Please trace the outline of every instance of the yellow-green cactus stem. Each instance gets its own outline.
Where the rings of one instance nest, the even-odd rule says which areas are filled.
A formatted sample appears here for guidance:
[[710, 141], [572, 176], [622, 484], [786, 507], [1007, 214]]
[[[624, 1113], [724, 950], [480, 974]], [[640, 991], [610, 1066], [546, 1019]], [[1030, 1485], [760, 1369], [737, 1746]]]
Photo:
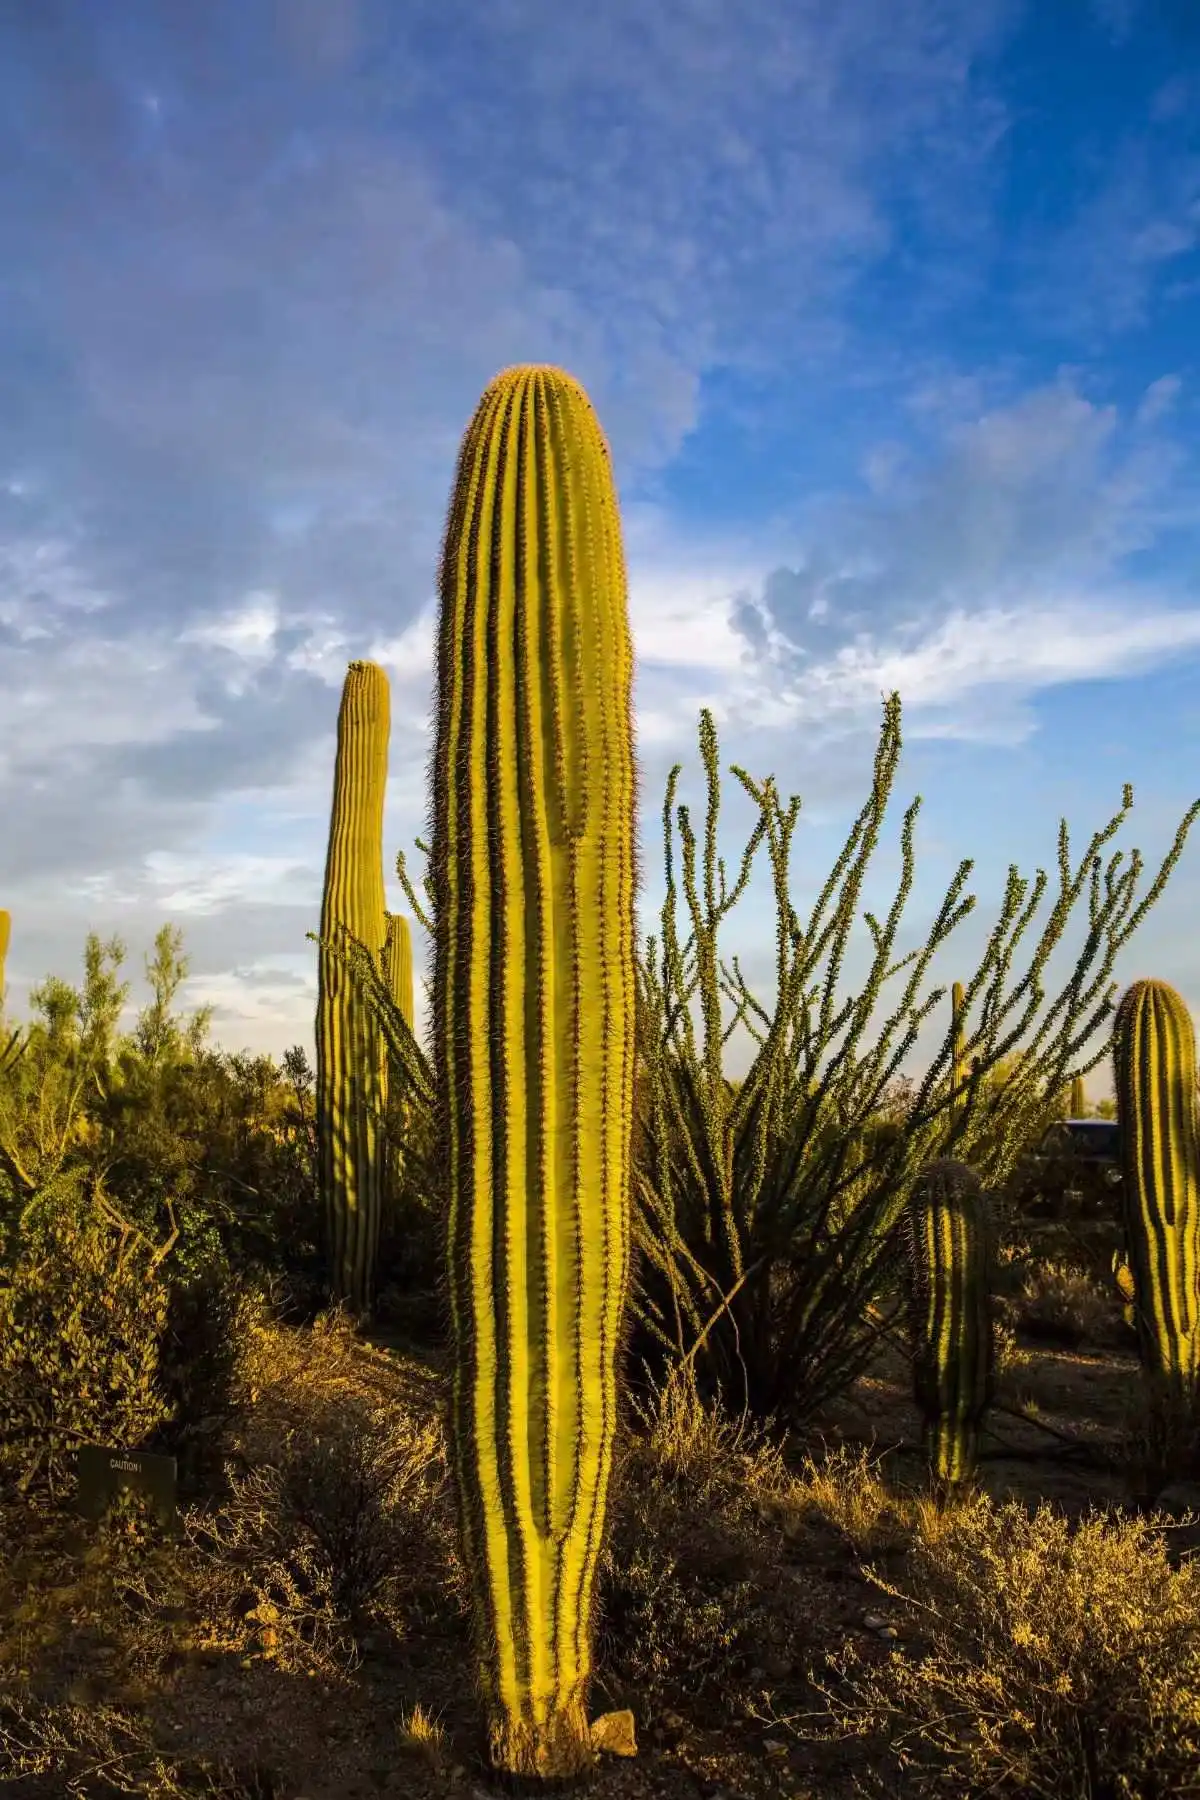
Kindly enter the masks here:
[[909, 1316], [913, 1360], [914, 1396], [923, 1421], [923, 1442], [935, 1483], [940, 1490], [955, 1488], [970, 1479], [975, 1469], [981, 1423], [994, 1391], [993, 1337], [990, 1302], [993, 1226], [978, 1175], [962, 1162], [947, 1157], [927, 1164], [916, 1181], [905, 1214], [909, 1269]]
[[1070, 1088], [1068, 1116], [1073, 1119], [1080, 1119], [1086, 1116], [1086, 1099], [1083, 1080], [1082, 1076], [1075, 1076], [1072, 1080]]
[[1136, 1299], [1134, 1303], [1142, 1365], [1153, 1387], [1190, 1400], [1196, 1389], [1200, 1343], [1200, 1138], [1197, 1119], [1195, 1031], [1188, 1008], [1176, 990], [1160, 980], [1138, 980], [1124, 993], [1113, 1022], [1113, 1058], [1123, 1172], [1121, 1190], [1127, 1257]]
[[635, 770], [631, 713], [633, 664], [621, 530], [608, 448], [583, 387], [555, 368], [521, 366], [502, 373], [486, 389], [462, 443], [441, 562], [431, 860], [434, 894], [433, 1044], [448, 1159], [447, 1280], [455, 1355], [450, 1430], [463, 1556], [473, 1588], [478, 1677], [493, 1768], [515, 1777], [573, 1777], [593, 1762], [587, 1711], [597, 1564], [605, 1525], [617, 1412], [617, 1373], [630, 1262], [630, 1163], [635, 1042]]
[[414, 991], [412, 961], [411, 934], [407, 919], [402, 915], [387, 913], [386, 918], [386, 935], [383, 972], [391, 997], [411, 1031], [414, 1017]]
[[965, 1104], [965, 1093], [968, 1077], [965, 1049], [965, 1030], [964, 985], [960, 982], [953, 982], [952, 987], [953, 1069], [952, 1078], [956, 1106], [961, 1107]]
[[[362, 1316], [370, 1311], [380, 1227], [383, 1179], [380, 1121], [386, 1098], [386, 1067], [380, 1030], [343, 962], [319, 946], [316, 1030], [316, 1097], [320, 1179], [331, 1294]], [[382, 839], [390, 724], [390, 697], [386, 672], [374, 663], [358, 661], [349, 664], [339, 712], [331, 817], [320, 928], [321, 940], [336, 941], [339, 926], [344, 926], [376, 956], [383, 956], [386, 929]]]

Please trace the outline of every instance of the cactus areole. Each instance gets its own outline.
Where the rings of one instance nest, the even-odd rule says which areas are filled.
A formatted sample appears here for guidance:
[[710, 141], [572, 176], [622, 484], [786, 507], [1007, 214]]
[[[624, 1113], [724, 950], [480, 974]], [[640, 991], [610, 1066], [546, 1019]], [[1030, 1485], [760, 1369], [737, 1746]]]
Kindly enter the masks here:
[[607, 446], [583, 388], [556, 368], [520, 367], [501, 373], [485, 391], [461, 447], [440, 572], [431, 868], [435, 889], [433, 1012], [434, 1058], [448, 1151], [447, 1273], [455, 1357], [450, 1429], [463, 1558], [473, 1590], [478, 1677], [493, 1767], [515, 1777], [571, 1778], [594, 1761], [587, 1712], [595, 1580], [605, 1521], [616, 1418], [616, 1369], [630, 1261], [630, 1165], [635, 998], [635, 775], [631, 711], [633, 666], [621, 532]]
[[1194, 1396], [1200, 1364], [1200, 1147], [1197, 1126], [1195, 1033], [1189, 1009], [1174, 988], [1159, 980], [1136, 980], [1118, 1005], [1113, 1028], [1114, 1086], [1117, 1100], [1123, 1168], [1121, 1193], [1140, 1356], [1151, 1385], [1182, 1398]]

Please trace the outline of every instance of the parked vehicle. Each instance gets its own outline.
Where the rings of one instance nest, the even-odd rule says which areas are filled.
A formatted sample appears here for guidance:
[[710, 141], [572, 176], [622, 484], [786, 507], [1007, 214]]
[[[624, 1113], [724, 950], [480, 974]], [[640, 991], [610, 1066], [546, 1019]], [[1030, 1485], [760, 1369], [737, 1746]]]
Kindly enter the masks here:
[[1045, 1131], [1035, 1151], [1026, 1155], [1018, 1166], [1019, 1208], [1033, 1216], [1076, 1217], [1103, 1216], [1111, 1211], [1121, 1178], [1119, 1122], [1102, 1119], [1070, 1119], [1052, 1123]]

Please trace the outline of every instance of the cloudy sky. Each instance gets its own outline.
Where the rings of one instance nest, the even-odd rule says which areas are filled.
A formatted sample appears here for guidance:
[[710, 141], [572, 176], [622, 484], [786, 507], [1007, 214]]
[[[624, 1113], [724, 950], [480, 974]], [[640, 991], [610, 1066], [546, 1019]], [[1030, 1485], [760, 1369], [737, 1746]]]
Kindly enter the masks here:
[[[896, 884], [902, 808], [924, 795], [904, 945], [922, 942], [960, 856], [974, 856], [977, 905], [938, 978], [972, 973], [1013, 863], [1054, 873], [1059, 815], [1080, 850], [1134, 783], [1136, 808], [1119, 841], [1157, 864], [1200, 785], [1200, 429], [1200, 16], [1188, 0], [738, 0], [596, 0], [212, 0], [205, 7], [0, 0], [0, 901], [13, 912], [9, 1015], [24, 1017], [29, 986], [51, 972], [79, 980], [87, 930], [126, 939], [133, 1007], [147, 997], [141, 962], [163, 922], [179, 924], [193, 967], [184, 1002], [215, 1004], [214, 1040], [229, 1049], [311, 1047], [317, 925], [339, 691], [349, 659], [371, 656], [391, 674], [393, 718], [385, 861], [423, 832], [437, 557], [459, 440], [489, 378], [513, 362], [553, 362], [584, 382], [610, 441], [622, 506], [636, 652], [646, 930], [662, 905], [662, 791], [672, 762], [699, 811], [698, 710], [714, 709], [723, 755], [804, 798], [792, 863], [798, 909], [818, 892], [867, 791], [885, 690], [901, 691], [905, 752], [866, 904], [886, 912]], [[1200, 1006], [1200, 832], [1116, 973], [1165, 976]], [[720, 939], [769, 999], [775, 916], [765, 864]], [[754, 819], [727, 775], [721, 849], [735, 865]], [[845, 967], [850, 990], [867, 963], [866, 932]]]

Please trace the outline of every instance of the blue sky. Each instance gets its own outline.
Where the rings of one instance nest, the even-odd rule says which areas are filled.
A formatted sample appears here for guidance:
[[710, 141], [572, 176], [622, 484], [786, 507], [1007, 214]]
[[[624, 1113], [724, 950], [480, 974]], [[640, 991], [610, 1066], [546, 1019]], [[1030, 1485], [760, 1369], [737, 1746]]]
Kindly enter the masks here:
[[[181, 925], [194, 970], [185, 1000], [215, 1004], [218, 1043], [273, 1051], [312, 1040], [313, 964], [339, 689], [350, 658], [373, 656], [393, 678], [386, 863], [423, 828], [436, 564], [458, 443], [487, 380], [513, 362], [557, 363], [584, 382], [610, 441], [622, 507], [636, 652], [645, 928], [662, 904], [661, 802], [669, 766], [684, 761], [681, 796], [703, 806], [696, 719], [710, 705], [728, 761], [804, 796], [792, 867], [798, 908], [819, 890], [867, 790], [885, 690], [902, 693], [905, 752], [866, 904], [885, 912], [897, 881], [900, 814], [914, 792], [924, 796], [904, 944], [922, 942], [960, 856], [973, 855], [977, 905], [937, 978], [971, 974], [998, 908], [1008, 863], [1054, 873], [1059, 814], [1079, 851], [1134, 783], [1137, 806], [1119, 841], [1157, 866], [1199, 785], [1200, 15], [1187, 0], [844, 0], [666, 0], [566, 9], [548, 0], [242, 0], [191, 8], [0, 2], [0, 900], [13, 912], [9, 1014], [48, 971], [78, 979], [87, 929], [126, 938], [134, 1005], [146, 997], [140, 962], [164, 920]], [[1200, 832], [1116, 973], [1162, 975], [1200, 1003]], [[774, 916], [766, 863], [720, 936], [764, 999], [773, 986]], [[734, 862], [754, 821], [727, 775], [721, 849]], [[850, 991], [868, 962], [865, 930], [845, 967]]]

